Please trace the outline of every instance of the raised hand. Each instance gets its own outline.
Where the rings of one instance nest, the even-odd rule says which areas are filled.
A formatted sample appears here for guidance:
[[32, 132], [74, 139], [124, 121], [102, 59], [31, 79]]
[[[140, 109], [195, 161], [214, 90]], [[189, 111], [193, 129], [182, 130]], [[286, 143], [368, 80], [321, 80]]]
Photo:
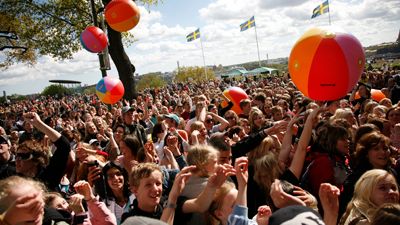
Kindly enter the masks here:
[[95, 198], [94, 194], [93, 194], [91, 186], [87, 181], [81, 180], [74, 184], [75, 191], [83, 196], [86, 201], [89, 201]]
[[235, 170], [238, 183], [239, 186], [243, 186], [247, 185], [248, 179], [248, 161], [247, 157], [239, 157], [241, 158], [237, 158], [235, 162]]
[[218, 188], [225, 182], [228, 176], [230, 176], [235, 175], [235, 171], [231, 165], [225, 164], [223, 165], [218, 165], [214, 174], [209, 178], [208, 183], [211, 187]]
[[193, 165], [192, 166], [188, 166], [183, 168], [176, 176], [170, 193], [169, 198], [174, 198], [174, 200], [181, 194], [185, 186], [187, 181], [192, 174], [191, 172], [197, 167]]
[[293, 194], [295, 194], [295, 196], [304, 202], [307, 206], [312, 207], [310, 206], [315, 206], [317, 205], [317, 201], [315, 197], [301, 188], [297, 186], [294, 186]]
[[100, 177], [102, 173], [101, 169], [97, 166], [92, 166], [88, 167], [88, 182], [90, 186], [93, 186], [95, 181], [98, 179], [100, 179]]
[[265, 205], [258, 207], [257, 217], [256, 215], [256, 221], [258, 225], [268, 225], [269, 223], [269, 219], [272, 214], [272, 211], [269, 206]]
[[328, 183], [322, 183], [320, 186], [319, 192], [319, 196], [321, 204], [324, 210], [324, 212], [332, 212], [337, 214], [337, 213], [339, 209], [339, 201], [338, 199], [340, 194], [340, 190], [335, 186]]
[[18, 198], [10, 205], [4, 214], [4, 219], [2, 220], [8, 223], [6, 224], [21, 224], [31, 222], [33, 221], [38, 222], [41, 220], [44, 213], [44, 202], [41, 193], [33, 193], [31, 194], [25, 195]]
[[77, 214], [85, 212], [82, 202], [82, 200], [84, 197], [83, 195], [79, 194], [75, 194], [71, 196], [70, 195], [69, 205], [69, 209]]
[[283, 191], [280, 181], [281, 180], [276, 179], [275, 180], [271, 186], [270, 195], [272, 199], [275, 206], [279, 208], [281, 208], [292, 205], [301, 205], [306, 206], [306, 205], [303, 201], [298, 198]]

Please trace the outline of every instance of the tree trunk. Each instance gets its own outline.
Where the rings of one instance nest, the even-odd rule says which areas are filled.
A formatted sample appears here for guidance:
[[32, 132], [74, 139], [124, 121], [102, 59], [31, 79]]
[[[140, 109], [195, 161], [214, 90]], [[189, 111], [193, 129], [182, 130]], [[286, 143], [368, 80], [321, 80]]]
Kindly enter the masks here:
[[[131, 62], [125, 51], [123, 46], [121, 33], [114, 30], [107, 24], [109, 46], [108, 47], [110, 56], [114, 63], [118, 72], [119, 77], [123, 84], [125, 89], [124, 98], [128, 100], [132, 100], [132, 99], [136, 98], [136, 91], [134, 77], [135, 68]], [[103, 0], [103, 5], [106, 6], [110, 0]]]

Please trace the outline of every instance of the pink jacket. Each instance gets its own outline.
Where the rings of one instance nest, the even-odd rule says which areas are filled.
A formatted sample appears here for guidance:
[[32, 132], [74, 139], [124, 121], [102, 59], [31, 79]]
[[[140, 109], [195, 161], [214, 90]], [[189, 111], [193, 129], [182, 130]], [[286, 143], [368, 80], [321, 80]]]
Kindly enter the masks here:
[[90, 219], [86, 219], [83, 223], [83, 225], [117, 225], [117, 221], [115, 215], [106, 207], [105, 203], [98, 200], [98, 198], [94, 198], [93, 200], [87, 202], [88, 208], [88, 218]]

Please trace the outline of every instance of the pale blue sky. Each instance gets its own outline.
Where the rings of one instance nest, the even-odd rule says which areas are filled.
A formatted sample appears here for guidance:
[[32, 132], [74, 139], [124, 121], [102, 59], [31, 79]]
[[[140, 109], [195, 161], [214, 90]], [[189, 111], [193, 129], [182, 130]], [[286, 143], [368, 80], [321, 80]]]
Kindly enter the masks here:
[[[290, 53], [291, 48], [298, 38], [310, 27], [328, 25], [328, 15], [323, 15], [311, 20], [312, 10], [324, 0], [173, 0], [166, 0], [158, 6], [151, 6], [149, 10], [140, 5], [141, 19], [137, 27], [130, 31], [139, 40], [125, 50], [140, 74], [159, 71], [164, 72], [176, 70], [178, 60], [181, 66], [203, 66], [199, 39], [192, 42], [186, 42], [185, 36], [200, 27], [206, 65], [228, 65], [257, 60], [257, 50], [256, 46], [254, 28], [240, 33], [239, 25], [254, 15], [256, 20], [261, 59], [265, 59], [268, 52], [269, 58], [287, 57]], [[73, 60], [57, 61], [48, 57], [42, 57], [34, 67], [28, 67], [21, 64], [15, 65], [4, 71], [0, 71], [0, 91], [6, 90], [8, 94], [26, 94], [39, 93], [49, 84], [48, 79], [60, 79], [77, 80], [85, 84], [95, 84], [102, 77], [99, 69], [97, 55], [83, 50], [76, 53]], [[400, 0], [332, 0], [330, 6], [332, 23], [357, 37], [364, 46], [396, 40], [399, 31], [400, 17]], [[118, 76], [113, 64], [112, 70], [107, 72], [111, 76]]]

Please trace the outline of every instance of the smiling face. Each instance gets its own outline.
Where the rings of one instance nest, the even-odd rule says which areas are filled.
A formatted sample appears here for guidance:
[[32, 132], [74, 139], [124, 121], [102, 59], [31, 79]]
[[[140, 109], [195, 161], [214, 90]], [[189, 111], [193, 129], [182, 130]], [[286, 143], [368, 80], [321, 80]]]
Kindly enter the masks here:
[[372, 194], [370, 200], [378, 207], [385, 203], [399, 203], [399, 193], [397, 185], [395, 179], [392, 175], [388, 174], [378, 181], [378, 183], [374, 186]]
[[143, 178], [139, 181], [139, 185], [137, 187], [135, 186], [131, 186], [131, 190], [136, 196], [138, 203], [139, 208], [144, 211], [149, 212], [154, 212], [157, 206], [160, 202], [160, 200], [162, 192], [162, 173], [159, 171], [153, 171], [150, 175], [149, 177]]
[[389, 162], [390, 150], [388, 146], [383, 142], [380, 142], [378, 145], [374, 146], [368, 151], [368, 155], [367, 156], [370, 163], [375, 169], [382, 169], [386, 167]]
[[110, 188], [113, 192], [119, 192], [123, 191], [124, 182], [124, 178], [122, 172], [116, 168], [112, 168], [107, 171], [107, 183]]

